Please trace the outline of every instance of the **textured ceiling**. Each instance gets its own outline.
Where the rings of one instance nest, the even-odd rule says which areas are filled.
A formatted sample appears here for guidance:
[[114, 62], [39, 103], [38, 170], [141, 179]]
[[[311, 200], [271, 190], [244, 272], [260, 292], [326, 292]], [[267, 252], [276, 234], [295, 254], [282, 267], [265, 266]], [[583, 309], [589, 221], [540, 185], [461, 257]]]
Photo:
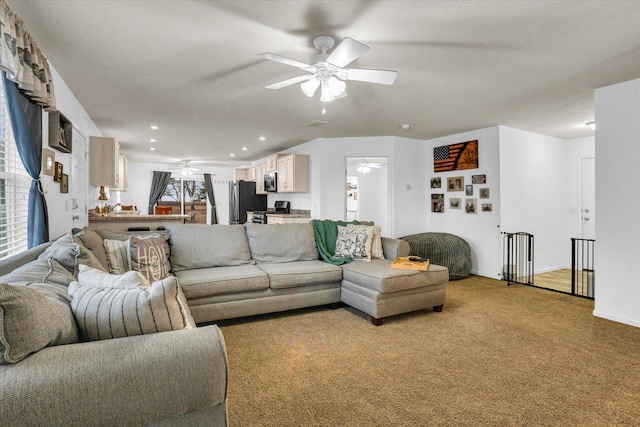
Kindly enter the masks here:
[[[319, 137], [394, 135], [418, 139], [428, 139], [499, 124], [562, 138], [575, 138], [594, 134], [583, 124], [594, 119], [593, 89], [640, 77], [640, 1], [132, 1], [6, 0], [11, 8], [24, 22], [47, 57], [104, 135], [117, 137], [130, 160], [169, 163], [190, 159], [202, 164], [231, 165], [244, 163]], [[348, 97], [327, 104], [324, 117], [319, 97], [307, 98], [297, 85], [277, 90], [264, 89], [266, 85], [303, 74], [296, 68], [256, 58], [256, 53], [271, 52], [306, 63], [316, 51], [311, 42], [316, 35], [332, 35], [338, 42], [348, 36], [372, 48], [349, 67], [398, 70], [398, 77], [393, 86], [347, 81]], [[312, 120], [327, 121], [323, 126], [304, 126]], [[155, 152], [149, 151], [149, 138], [157, 139]], [[160, 126], [156, 132], [149, 129], [151, 123]], [[400, 127], [405, 123], [412, 125], [408, 131]]]

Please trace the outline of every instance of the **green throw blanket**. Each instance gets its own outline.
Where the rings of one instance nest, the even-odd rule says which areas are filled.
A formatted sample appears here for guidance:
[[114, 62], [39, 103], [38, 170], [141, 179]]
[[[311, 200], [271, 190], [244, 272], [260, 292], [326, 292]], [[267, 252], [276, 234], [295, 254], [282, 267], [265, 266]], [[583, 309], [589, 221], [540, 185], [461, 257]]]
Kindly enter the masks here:
[[360, 221], [344, 222], [346, 221], [318, 220], [315, 219], [311, 221], [313, 226], [318, 250], [323, 260], [328, 263], [336, 265], [341, 265], [352, 261], [350, 257], [335, 257], [335, 249], [338, 232], [338, 225], [342, 226], [346, 226], [349, 224], [360, 224]]

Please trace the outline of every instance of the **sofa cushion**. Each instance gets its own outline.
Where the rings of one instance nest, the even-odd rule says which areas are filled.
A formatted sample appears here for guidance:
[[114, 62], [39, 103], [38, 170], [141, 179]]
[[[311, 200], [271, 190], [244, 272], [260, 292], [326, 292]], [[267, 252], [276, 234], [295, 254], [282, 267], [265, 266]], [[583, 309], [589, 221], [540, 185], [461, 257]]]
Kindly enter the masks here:
[[83, 264], [88, 265], [94, 268], [104, 269], [101, 263], [92, 252], [82, 245], [80, 239], [74, 236], [70, 232], [59, 238], [40, 255], [37, 259], [44, 259], [50, 257], [54, 258], [70, 272], [77, 277], [78, 267], [79, 264]]
[[70, 300], [67, 294], [67, 287], [53, 284], [34, 283], [22, 286], [0, 283], [0, 364], [18, 362], [30, 354], [38, 351], [47, 346], [75, 343], [79, 341], [78, 330], [69, 304]]
[[171, 267], [168, 259], [168, 255], [165, 251], [164, 244], [164, 237], [157, 235], [148, 235], [146, 236], [131, 236], [128, 242], [128, 250], [130, 266], [131, 269], [139, 272], [151, 282], [163, 279], [168, 276]]
[[309, 286], [331, 283], [341, 282], [342, 278], [342, 269], [337, 266], [317, 260], [310, 261], [299, 261], [287, 263], [260, 263], [256, 265], [268, 274], [269, 278], [269, 287], [273, 289]]
[[49, 258], [39, 259], [27, 263], [16, 269], [10, 273], [0, 277], [0, 282], [13, 284], [18, 283], [24, 284], [36, 282], [43, 283], [49, 283], [61, 285], [67, 287], [71, 282], [77, 279], [54, 258], [50, 257]]
[[104, 239], [103, 243], [108, 261], [108, 271], [112, 274], [123, 274], [131, 270], [128, 255], [128, 242], [114, 239]]
[[72, 298], [71, 306], [79, 329], [84, 338], [92, 341], [184, 329], [193, 327], [194, 323], [186, 304], [186, 300], [175, 277], [171, 276], [145, 287], [119, 288], [82, 286], [79, 282], [73, 282], [69, 287], [69, 294]]
[[239, 293], [266, 290], [269, 286], [269, 280], [266, 273], [254, 265], [248, 264], [247, 265], [186, 270], [174, 272], [188, 300], [217, 295]]
[[165, 226], [170, 236], [170, 244], [171, 248], [170, 261], [173, 270], [178, 271], [196, 268], [205, 268], [221, 266], [231, 266], [251, 263], [251, 256], [244, 227], [240, 225], [215, 225], [193, 224], [175, 224]]
[[80, 239], [82, 245], [92, 252], [96, 257], [107, 272], [108, 269], [108, 263], [107, 258], [103, 244], [103, 238], [94, 230], [88, 227], [84, 227], [81, 231], [75, 232], [74, 236]]
[[368, 263], [351, 263], [343, 265], [343, 279], [369, 289], [382, 293], [387, 293], [445, 283], [448, 281], [448, 271], [446, 267], [431, 264], [426, 272], [413, 270], [395, 269], [391, 267], [392, 260], [375, 259]]
[[289, 224], [269, 224], [265, 225], [261, 224], [247, 223], [245, 226], [252, 258], [259, 262], [273, 262], [277, 263], [298, 261], [317, 260], [319, 256], [315, 239], [314, 229], [311, 223]]

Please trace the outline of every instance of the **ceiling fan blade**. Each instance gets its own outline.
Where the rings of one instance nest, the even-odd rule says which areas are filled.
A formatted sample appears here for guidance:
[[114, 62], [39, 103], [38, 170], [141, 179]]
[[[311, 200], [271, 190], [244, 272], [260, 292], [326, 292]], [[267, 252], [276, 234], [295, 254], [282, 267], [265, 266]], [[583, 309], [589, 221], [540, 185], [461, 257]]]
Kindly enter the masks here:
[[357, 69], [345, 69], [346, 73], [346, 80], [352, 80], [366, 82], [389, 85], [393, 84], [397, 76], [397, 71], [381, 70]]
[[368, 51], [369, 47], [352, 39], [347, 37], [337, 46], [326, 60], [329, 63], [341, 68], [344, 67]]
[[256, 55], [257, 56], [269, 60], [282, 63], [284, 64], [293, 66], [298, 68], [302, 68], [302, 69], [311, 67], [311, 65], [307, 64], [291, 59], [278, 55], [271, 53], [261, 53]]
[[315, 77], [313, 74], [307, 74], [309, 75], [305, 75], [296, 77], [286, 80], [269, 85], [264, 88], [271, 89], [280, 89], [294, 84], [308, 80], [309, 80]]

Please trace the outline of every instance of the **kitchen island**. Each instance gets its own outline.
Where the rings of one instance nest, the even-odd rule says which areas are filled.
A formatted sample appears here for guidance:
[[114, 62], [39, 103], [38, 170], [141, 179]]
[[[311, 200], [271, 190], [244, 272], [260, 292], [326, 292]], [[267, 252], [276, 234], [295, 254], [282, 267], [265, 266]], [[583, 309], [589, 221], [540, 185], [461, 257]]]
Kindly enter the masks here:
[[191, 216], [178, 214], [164, 215], [134, 214], [119, 214], [111, 213], [109, 214], [89, 214], [88, 218], [89, 222], [89, 227], [93, 229], [107, 229], [117, 232], [126, 231], [130, 228], [148, 227], [151, 230], [156, 230], [160, 227], [164, 227], [170, 224], [181, 224]]

